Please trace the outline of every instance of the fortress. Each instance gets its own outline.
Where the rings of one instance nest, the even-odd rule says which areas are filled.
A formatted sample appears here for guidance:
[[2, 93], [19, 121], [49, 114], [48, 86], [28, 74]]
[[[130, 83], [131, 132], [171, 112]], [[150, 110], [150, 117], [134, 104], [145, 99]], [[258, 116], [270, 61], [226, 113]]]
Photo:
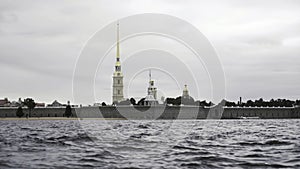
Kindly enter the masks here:
[[[290, 118], [300, 118], [300, 107], [297, 106], [293, 107], [226, 107], [224, 101], [217, 105], [211, 107], [207, 107], [196, 105], [178, 105], [158, 104], [157, 97], [157, 89], [154, 85], [154, 82], [151, 78], [151, 70], [149, 70], [149, 86], [147, 90], [147, 94], [142, 104], [140, 105], [121, 105], [120, 103], [125, 100], [123, 93], [123, 75], [121, 67], [119, 36], [119, 22], [117, 25], [117, 43], [116, 60], [112, 80], [112, 105], [104, 106], [76, 107], [72, 107], [72, 117], [81, 118], [101, 118], [124, 119], [228, 119], [251, 118], [269, 119]], [[31, 113], [31, 117], [65, 117], [65, 107], [36, 107]], [[16, 117], [17, 107], [0, 107], [0, 118]], [[189, 94], [187, 85], [184, 86], [181, 98], [186, 100], [193, 99]], [[30, 113], [27, 108], [22, 108], [26, 118], [26, 115]]]

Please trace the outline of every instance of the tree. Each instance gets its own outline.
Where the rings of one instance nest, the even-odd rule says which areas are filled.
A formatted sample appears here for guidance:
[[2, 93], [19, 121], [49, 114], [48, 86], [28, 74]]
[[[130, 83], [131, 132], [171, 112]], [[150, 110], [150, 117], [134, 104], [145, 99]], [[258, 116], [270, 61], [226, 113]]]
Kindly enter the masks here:
[[72, 117], [72, 110], [70, 105], [67, 105], [65, 111], [65, 116], [69, 118], [71, 115]]
[[104, 102], [101, 103], [102, 106], [106, 106], [106, 103]]
[[175, 103], [175, 99], [173, 98], [166, 98], [165, 100], [165, 104], [169, 104], [174, 105]]
[[137, 104], [138, 105], [144, 105], [145, 98], [143, 98], [139, 100]]
[[35, 108], [36, 104], [32, 98], [26, 98], [24, 101], [24, 105], [28, 107], [29, 112], [28, 117], [32, 116], [31, 115], [31, 111]]
[[165, 101], [166, 104], [179, 105], [181, 104], [181, 96], [180, 96], [176, 98], [167, 98]]
[[[210, 105], [210, 103], [209, 103], [205, 100], [200, 102], [200, 106], [202, 106], [209, 107]], [[235, 107], [235, 103], [233, 102], [226, 102], [227, 105], [225, 106], [230, 106], [234, 105]]]
[[130, 98], [130, 101], [132, 105], [136, 105], [136, 100], [134, 98]]
[[17, 116], [20, 118], [23, 116], [24, 116], [24, 114], [23, 110], [21, 106], [19, 106], [17, 110], [16, 115]]
[[216, 105], [210, 101], [208, 104], [210, 107]]
[[252, 100], [248, 100], [246, 104], [247, 107], [253, 107], [254, 106], [254, 102]]

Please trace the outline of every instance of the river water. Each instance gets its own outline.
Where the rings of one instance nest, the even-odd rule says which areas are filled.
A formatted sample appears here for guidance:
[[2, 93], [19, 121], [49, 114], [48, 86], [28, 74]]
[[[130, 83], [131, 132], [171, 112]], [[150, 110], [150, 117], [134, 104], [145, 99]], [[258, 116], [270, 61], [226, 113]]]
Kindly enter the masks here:
[[174, 120], [158, 120], [154, 121], [138, 120], [134, 121], [124, 120], [30, 120], [0, 120], [0, 168], [234, 168], [300, 168], [300, 120]]

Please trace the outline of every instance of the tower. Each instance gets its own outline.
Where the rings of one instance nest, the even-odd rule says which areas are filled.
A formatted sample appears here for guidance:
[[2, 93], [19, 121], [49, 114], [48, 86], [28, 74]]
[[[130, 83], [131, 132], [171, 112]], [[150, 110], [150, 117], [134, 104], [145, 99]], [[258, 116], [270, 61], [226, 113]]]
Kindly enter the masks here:
[[150, 95], [151, 95], [155, 98], [153, 99], [157, 99], [157, 89], [154, 85], [154, 80], [151, 79], [151, 68], [149, 71], [149, 85], [147, 94]]
[[123, 92], [123, 75], [121, 69], [120, 55], [119, 40], [119, 23], [117, 23], [117, 46], [116, 57], [115, 70], [113, 74], [113, 91], [112, 98], [113, 104], [117, 103], [123, 100], [124, 99]]
[[189, 98], [189, 93], [187, 87], [187, 85], [184, 85], [184, 87], [182, 97], [185, 98]]
[[148, 105], [148, 106], [152, 105], [156, 105], [158, 102], [156, 98], [157, 98], [157, 89], [154, 85], [154, 81], [151, 78], [151, 70], [149, 70], [149, 86], [147, 92], [147, 96], [145, 98], [144, 105]]

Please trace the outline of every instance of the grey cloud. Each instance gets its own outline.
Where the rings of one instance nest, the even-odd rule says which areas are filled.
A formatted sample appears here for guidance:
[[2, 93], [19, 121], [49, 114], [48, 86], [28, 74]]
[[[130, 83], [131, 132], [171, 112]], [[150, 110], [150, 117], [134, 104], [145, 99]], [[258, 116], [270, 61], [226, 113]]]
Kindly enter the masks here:
[[[299, 12], [300, 1], [296, 0], [287, 1], [275, 0], [262, 1], [258, 0], [246, 1], [237, 0], [217, 1], [192, 1], [184, 2], [168, 0], [162, 1], [146, 1], [142, 3], [134, 0], [113, 2], [104, 0], [96, 1], [71, 1], [33, 1], [29, 0], [19, 1], [2, 0], [0, 4], [0, 71], [5, 73], [2, 77], [6, 80], [0, 84], [0, 97], [8, 97], [12, 99], [29, 96], [35, 97], [42, 101], [51, 102], [55, 97], [64, 102], [72, 97], [72, 77], [76, 59], [85, 43], [93, 33], [107, 24], [119, 18], [144, 12], [163, 13], [169, 14], [189, 21], [203, 32], [213, 44], [218, 52], [224, 67], [227, 81], [227, 98], [233, 100], [242, 95], [249, 98], [264, 97], [268, 98], [275, 97], [300, 98], [300, 93], [298, 85], [300, 81], [299, 58], [299, 45], [286, 42], [292, 39], [300, 38], [299, 26], [300, 26]], [[104, 84], [98, 88], [99, 98], [108, 102], [110, 99], [111, 75], [114, 63], [112, 62], [104, 66], [108, 73], [102, 78], [97, 79], [97, 83]], [[134, 91], [133, 95], [138, 96], [145, 91], [141, 88]], [[169, 83], [160, 81], [161, 88], [165, 88]], [[174, 96], [182, 91], [173, 90]], [[201, 99], [208, 99], [204, 93]], [[85, 82], [84, 75], [81, 80]], [[203, 90], [208, 89], [203, 85]], [[142, 80], [136, 82], [142, 84]], [[163, 39], [160, 43], [164, 44]]]

